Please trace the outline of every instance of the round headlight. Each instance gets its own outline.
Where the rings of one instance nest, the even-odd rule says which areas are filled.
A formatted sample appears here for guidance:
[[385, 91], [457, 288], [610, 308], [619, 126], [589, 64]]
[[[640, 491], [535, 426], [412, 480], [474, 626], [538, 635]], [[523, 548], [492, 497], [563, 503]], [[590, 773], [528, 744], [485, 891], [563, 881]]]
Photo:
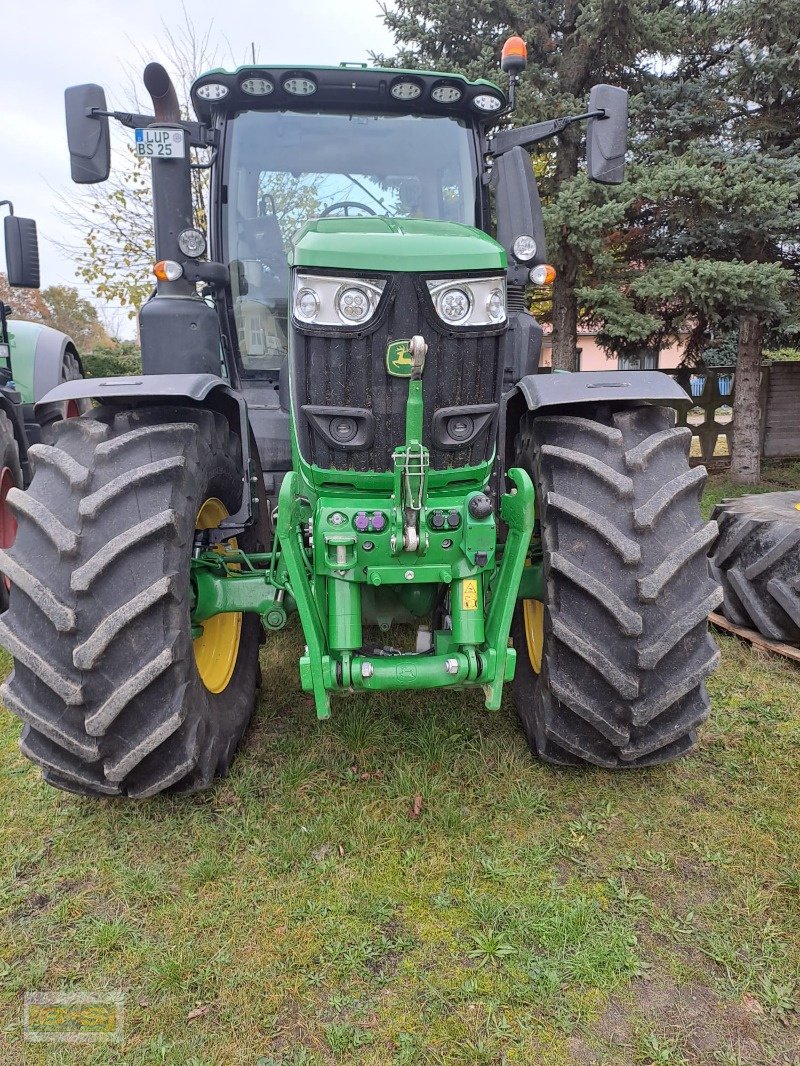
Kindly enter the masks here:
[[187, 228], [178, 235], [178, 245], [181, 252], [189, 258], [198, 258], [202, 256], [206, 249], [206, 242], [204, 234], [199, 229], [193, 228]]
[[461, 89], [453, 85], [440, 85], [433, 88], [431, 92], [431, 98], [437, 102], [443, 104], [453, 104], [458, 102], [462, 98], [462, 93]]
[[371, 306], [368, 292], [360, 287], [352, 286], [341, 289], [336, 299], [337, 310], [343, 321], [350, 323], [359, 323], [368, 318], [371, 312]]
[[390, 89], [390, 94], [394, 99], [404, 101], [409, 101], [417, 99], [422, 93], [421, 87], [418, 83], [407, 80], [402, 80], [394, 83]]
[[304, 321], [309, 322], [313, 321], [319, 310], [320, 303], [317, 295], [312, 289], [306, 288], [302, 288], [297, 294], [295, 301], [295, 311], [296, 317]]
[[273, 83], [270, 79], [261, 77], [251, 77], [242, 81], [240, 87], [246, 94], [254, 96], [264, 96], [268, 95], [273, 91], [274, 87]]
[[486, 308], [487, 315], [492, 322], [499, 322], [504, 320], [506, 312], [504, 294], [502, 289], [496, 287], [489, 295], [487, 299]]
[[196, 91], [197, 96], [202, 99], [208, 101], [214, 101], [222, 99], [228, 95], [229, 90], [226, 85], [219, 83], [207, 83], [200, 86]]
[[438, 302], [440, 313], [443, 319], [451, 323], [457, 323], [464, 320], [469, 314], [471, 305], [468, 291], [455, 287], [444, 290], [439, 296]]
[[302, 76], [289, 76], [282, 83], [283, 88], [288, 94], [299, 96], [308, 96], [315, 92], [317, 87], [315, 82], [310, 78]]
[[525, 261], [529, 261], [535, 256], [537, 249], [537, 245], [535, 240], [532, 236], [526, 235], [521, 235], [513, 242], [513, 254], [518, 260]]
[[486, 112], [491, 112], [499, 110], [503, 105], [503, 100], [492, 94], [485, 93], [477, 95], [473, 99], [473, 105], [480, 110]]

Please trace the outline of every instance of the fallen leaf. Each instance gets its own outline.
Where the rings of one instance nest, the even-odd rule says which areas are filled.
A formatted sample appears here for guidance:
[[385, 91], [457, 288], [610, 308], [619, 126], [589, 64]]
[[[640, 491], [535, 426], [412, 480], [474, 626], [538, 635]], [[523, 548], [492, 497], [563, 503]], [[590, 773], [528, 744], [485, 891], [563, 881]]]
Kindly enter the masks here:
[[420, 817], [422, 806], [422, 798], [421, 794], [415, 794], [412, 805], [408, 816], [413, 819], [417, 819]]
[[741, 1003], [742, 1008], [748, 1013], [755, 1015], [764, 1015], [764, 1009], [760, 1002], [754, 997], [746, 993], [742, 998]]

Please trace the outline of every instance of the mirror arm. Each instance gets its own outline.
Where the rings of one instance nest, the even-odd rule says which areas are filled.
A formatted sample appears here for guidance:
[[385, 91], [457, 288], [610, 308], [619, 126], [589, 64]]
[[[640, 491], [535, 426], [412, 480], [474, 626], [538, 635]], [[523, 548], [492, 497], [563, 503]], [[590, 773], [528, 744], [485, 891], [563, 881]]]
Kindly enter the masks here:
[[529, 148], [534, 144], [558, 134], [572, 124], [594, 118], [604, 120], [607, 116], [605, 109], [599, 109], [578, 115], [567, 116], [516, 129], [501, 131], [490, 140], [489, 151], [495, 157], [501, 155], [515, 147]]
[[[132, 129], [149, 126], [157, 121], [154, 116], [141, 114], [112, 111], [106, 111], [96, 108], [91, 108], [86, 111], [87, 117], [106, 117], [113, 118], [125, 127]], [[199, 123], [182, 120], [179, 124], [187, 134], [190, 146], [196, 148], [215, 147], [218, 142], [217, 132]]]

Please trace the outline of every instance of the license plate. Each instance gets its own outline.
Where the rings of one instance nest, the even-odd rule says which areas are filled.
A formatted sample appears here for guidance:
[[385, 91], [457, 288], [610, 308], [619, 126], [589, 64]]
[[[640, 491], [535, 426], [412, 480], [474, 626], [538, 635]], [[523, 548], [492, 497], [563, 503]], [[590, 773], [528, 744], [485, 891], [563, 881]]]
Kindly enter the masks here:
[[184, 131], [171, 128], [148, 127], [134, 129], [136, 155], [143, 157], [164, 158], [184, 158], [186, 153]]

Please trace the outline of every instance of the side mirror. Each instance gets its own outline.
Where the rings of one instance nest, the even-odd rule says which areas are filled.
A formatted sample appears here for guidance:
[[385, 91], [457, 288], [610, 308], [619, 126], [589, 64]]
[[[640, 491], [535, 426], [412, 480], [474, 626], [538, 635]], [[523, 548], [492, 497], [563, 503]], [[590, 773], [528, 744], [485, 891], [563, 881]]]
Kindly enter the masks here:
[[600, 84], [592, 88], [589, 101], [589, 112], [603, 110], [606, 115], [602, 118], [592, 118], [588, 119], [586, 159], [590, 179], [605, 184], [618, 184], [623, 183], [627, 142], [628, 110], [628, 94], [626, 90], [615, 86]]
[[40, 275], [39, 256], [36, 224], [34, 220], [13, 215], [4, 217], [4, 233], [8, 282], [10, 286], [21, 288], [38, 288], [40, 284]]
[[[517, 146], [497, 157], [493, 169], [493, 180], [497, 225], [497, 240], [506, 250], [508, 261], [508, 279], [510, 283], [524, 286], [528, 284], [530, 267], [547, 262], [543, 214], [530, 154], [524, 148]], [[514, 241], [523, 234], [532, 237], [536, 243], [536, 253], [524, 262], [517, 260], [513, 253]]]
[[95, 113], [107, 110], [104, 91], [99, 85], [87, 84], [68, 88], [65, 92], [65, 111], [72, 180], [80, 184], [100, 183], [108, 178], [110, 171], [110, 138], [108, 117]]

